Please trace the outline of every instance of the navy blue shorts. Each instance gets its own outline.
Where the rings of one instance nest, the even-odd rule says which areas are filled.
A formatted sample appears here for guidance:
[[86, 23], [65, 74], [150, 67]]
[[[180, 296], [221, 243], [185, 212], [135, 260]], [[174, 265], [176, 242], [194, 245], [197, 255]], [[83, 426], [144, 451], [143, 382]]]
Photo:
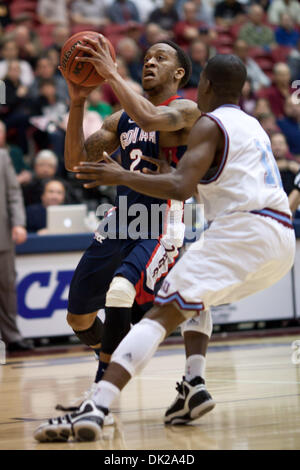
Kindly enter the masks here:
[[123, 240], [106, 238], [100, 243], [95, 239], [83, 255], [75, 271], [70, 285], [69, 296], [68, 311], [73, 314], [86, 314], [94, 312], [104, 307], [107, 291], [112, 280], [116, 275], [120, 275], [129, 280], [136, 287], [136, 302], [140, 305], [144, 305], [148, 304], [154, 300], [155, 286], [159, 286], [158, 281], [167, 274], [168, 268], [168, 262], [166, 253], [158, 239], [135, 240], [129, 239]]

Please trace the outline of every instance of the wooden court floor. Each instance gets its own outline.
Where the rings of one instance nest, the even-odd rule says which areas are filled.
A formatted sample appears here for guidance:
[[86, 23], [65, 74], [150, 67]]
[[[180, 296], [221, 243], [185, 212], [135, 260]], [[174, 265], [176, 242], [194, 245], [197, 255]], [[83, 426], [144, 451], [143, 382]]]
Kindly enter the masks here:
[[0, 450], [57, 450], [74, 449], [87, 450], [137, 450], [141, 449], [212, 450], [300, 450], [300, 366], [291, 363], [291, 342], [297, 337], [275, 337], [266, 339], [225, 342], [212, 342], [208, 352], [206, 378], [208, 389], [218, 403], [215, 409], [192, 425], [181, 427], [166, 427], [163, 423], [164, 410], [173, 400], [176, 394], [175, 385], [181, 378], [184, 365], [183, 347], [179, 345], [161, 347], [141, 375], [133, 379], [124, 391], [120, 400], [113, 407], [117, 424], [104, 428], [102, 440], [94, 443], [64, 443], [38, 444], [32, 437], [34, 429], [45, 419], [59, 414], [54, 408], [57, 403], [70, 404], [88, 388], [95, 373], [96, 363], [92, 355], [84, 352], [10, 359], [6, 365], [0, 365]]

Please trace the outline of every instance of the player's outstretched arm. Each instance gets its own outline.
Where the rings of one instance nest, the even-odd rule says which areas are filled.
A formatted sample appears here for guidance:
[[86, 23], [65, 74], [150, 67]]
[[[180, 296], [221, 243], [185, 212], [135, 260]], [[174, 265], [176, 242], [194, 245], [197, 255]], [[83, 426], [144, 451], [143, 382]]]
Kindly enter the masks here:
[[168, 106], [155, 106], [144, 97], [135, 92], [132, 88], [120, 75], [112, 58], [105, 38], [99, 34], [99, 41], [86, 37], [85, 40], [94, 48], [80, 45], [77, 46], [78, 50], [85, 52], [88, 56], [75, 58], [80, 62], [88, 62], [92, 63], [100, 75], [102, 75], [109, 83], [119, 100], [122, 107], [133, 120], [145, 131], [174, 131], [185, 128], [191, 128], [201, 114], [196, 103], [190, 100], [178, 100], [174, 101]]
[[90, 188], [100, 185], [125, 185], [138, 192], [150, 196], [165, 199], [185, 200], [195, 194], [197, 189], [197, 185], [207, 172], [214, 160], [216, 155], [223, 147], [224, 143], [224, 139], [219, 129], [215, 123], [208, 118], [204, 116], [195, 124], [189, 136], [188, 147], [176, 170], [171, 173], [153, 175], [143, 174], [139, 172], [129, 171], [123, 168], [107, 156], [105, 156], [105, 162], [95, 164], [91, 164], [82, 162], [79, 166], [75, 168], [77, 173], [76, 178], [92, 181], [89, 183], [85, 183], [84, 186]]
[[74, 166], [79, 164], [80, 161], [87, 161], [96, 162], [102, 159], [103, 150], [110, 154], [119, 147], [119, 142], [117, 132], [118, 122], [122, 112], [118, 112], [108, 117], [104, 122], [100, 130], [93, 134], [85, 141], [83, 130], [83, 123], [86, 98], [97, 86], [89, 87], [85, 87], [72, 83], [63, 71], [61, 67], [58, 68], [67, 82], [70, 99], [70, 108], [65, 141], [65, 149], [64, 156], [65, 166], [68, 171], [73, 171]]
[[84, 108], [79, 105], [75, 104], [71, 105], [65, 142], [65, 166], [67, 170], [74, 171], [74, 167], [82, 161], [93, 162], [99, 162], [102, 158], [103, 152], [105, 151], [109, 154], [113, 153], [119, 146], [119, 140], [117, 132], [117, 128], [121, 113], [122, 112], [117, 112], [105, 119], [104, 123], [100, 129], [85, 140], [83, 133], [82, 125], [84, 114]]

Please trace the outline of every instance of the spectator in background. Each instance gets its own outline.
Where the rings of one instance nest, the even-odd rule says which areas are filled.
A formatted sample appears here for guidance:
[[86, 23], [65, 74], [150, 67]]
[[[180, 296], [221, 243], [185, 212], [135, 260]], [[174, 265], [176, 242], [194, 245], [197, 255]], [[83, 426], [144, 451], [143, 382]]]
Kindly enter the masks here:
[[60, 205], [64, 204], [66, 195], [65, 185], [63, 181], [58, 179], [50, 179], [44, 183], [40, 203], [30, 205], [26, 207], [27, 230], [32, 233], [36, 233], [40, 235], [47, 234], [46, 223], [47, 225], [47, 207], [55, 205]]
[[0, 273], [0, 329], [1, 337], [6, 344], [8, 351], [23, 351], [32, 349], [33, 345], [30, 341], [23, 339], [17, 325], [16, 319], [17, 311], [16, 284], [15, 257], [15, 244], [19, 245], [25, 242], [27, 238], [27, 233], [25, 228], [26, 222], [22, 194], [9, 156], [7, 150], [1, 149], [0, 152], [0, 264], [1, 268]]
[[140, 21], [145, 24], [151, 12], [161, 4], [161, 0], [132, 0], [136, 7], [139, 13]]
[[37, 37], [32, 38], [30, 33], [30, 29], [24, 25], [18, 25], [14, 31], [14, 37], [17, 45], [19, 49], [19, 58], [28, 62], [33, 67], [34, 67], [38, 57], [42, 51], [42, 47], [41, 43]]
[[129, 21], [140, 22], [140, 17], [139, 12], [135, 4], [130, 0], [114, 0], [108, 8], [107, 13], [109, 19], [112, 23], [119, 24], [125, 24], [129, 22]]
[[208, 30], [208, 25], [196, 19], [196, 7], [195, 3], [191, 1], [186, 1], [183, 6], [183, 19], [175, 24], [174, 30], [175, 40], [180, 47], [187, 48], [195, 39], [199, 38], [199, 28], [205, 26]]
[[8, 25], [11, 24], [11, 20], [10, 15], [9, 6], [7, 1], [0, 1], [0, 25], [3, 29], [4, 28]]
[[23, 152], [21, 148], [15, 145], [8, 144], [6, 138], [6, 127], [4, 122], [0, 121], [0, 150], [6, 150], [9, 154], [15, 170], [19, 184], [25, 184], [29, 183], [32, 179], [32, 174], [28, 165], [24, 160], [24, 156]]
[[136, 82], [141, 83], [142, 79], [142, 73], [143, 65], [141, 59], [140, 51], [137, 45], [133, 39], [125, 37], [119, 41], [116, 49], [118, 57], [121, 57], [125, 63], [129, 73], [130, 77]]
[[243, 87], [241, 96], [239, 104], [242, 110], [248, 114], [253, 115], [255, 109], [256, 103], [256, 97], [253, 88], [251, 79], [248, 77], [245, 82]]
[[267, 75], [266, 75], [255, 61], [255, 60], [250, 57], [249, 52], [249, 46], [245, 41], [241, 39], [237, 39], [234, 44], [233, 53], [239, 57], [242, 61], [246, 67], [247, 71], [247, 76], [251, 79], [253, 90], [256, 92], [263, 87], [268, 87], [271, 83], [271, 81]]
[[175, 0], [163, 0], [162, 6], [153, 10], [148, 19], [148, 23], [154, 23], [160, 26], [161, 28], [169, 33], [170, 37], [173, 37], [173, 30], [175, 25], [179, 20], [179, 16], [176, 9], [175, 4]]
[[154, 23], [148, 23], [145, 27], [145, 31], [140, 41], [140, 46], [144, 54], [153, 44], [154, 44], [160, 41], [170, 39], [169, 33], [162, 28], [158, 25]]
[[76, 24], [80, 24], [93, 25], [99, 28], [104, 26], [108, 24], [108, 20], [106, 12], [106, 5], [104, 1], [94, 0], [75, 0], [71, 6], [71, 10], [70, 14], [72, 22]]
[[29, 125], [29, 115], [26, 108], [28, 92], [28, 88], [21, 83], [21, 68], [20, 61], [16, 60], [12, 60], [8, 65], [7, 75], [4, 80], [6, 95], [6, 104], [0, 106], [0, 114], [1, 118], [5, 123], [8, 130], [14, 130], [16, 137], [15, 137], [17, 144], [21, 147], [22, 151], [26, 154], [28, 150], [27, 133], [27, 129]]
[[297, 80], [299, 80], [300, 74], [300, 40], [299, 40], [296, 48], [293, 49], [290, 53], [287, 60], [291, 73], [291, 79], [292, 81]]
[[281, 133], [276, 133], [271, 136], [271, 141], [272, 151], [277, 163], [281, 176], [283, 187], [288, 196], [293, 189], [295, 176], [298, 172], [300, 168], [299, 163], [294, 160], [289, 152], [289, 148], [286, 141], [285, 136]]
[[99, 87], [92, 91], [87, 98], [88, 106], [88, 110], [97, 112], [103, 120], [107, 117], [113, 113], [113, 109], [109, 104], [104, 101], [103, 96], [102, 87]]
[[215, 11], [214, 13], [216, 25], [224, 27], [230, 27], [235, 24], [243, 22], [246, 16], [245, 7], [241, 3], [236, 0], [225, 0], [216, 4]]
[[269, 101], [265, 98], [259, 97], [257, 99], [256, 106], [254, 111], [254, 115], [257, 119], [259, 115], [271, 113], [271, 109]]
[[63, 159], [64, 153], [64, 139], [65, 135], [60, 126], [62, 123], [67, 111], [67, 107], [66, 102], [58, 97], [54, 79], [49, 79], [41, 82], [39, 89], [39, 95], [32, 103], [31, 107], [32, 111], [32, 115], [29, 122], [38, 129], [33, 136], [39, 148], [52, 148], [58, 157], [60, 162], [59, 167], [59, 174], [64, 176], [65, 172]]
[[288, 98], [294, 90], [291, 88], [290, 83], [291, 76], [290, 71], [288, 65], [282, 62], [278, 62], [273, 69], [273, 84], [268, 88], [260, 92], [260, 96], [266, 98], [269, 102], [273, 113], [278, 119], [284, 116], [284, 106], [286, 98]]
[[[141, 85], [137, 82], [133, 81], [130, 76], [126, 65], [122, 58], [118, 57], [116, 61], [118, 65], [118, 71], [119, 73], [135, 91], [136, 93], [143, 94], [143, 89]], [[108, 103], [113, 107], [114, 111], [120, 110], [120, 104], [118, 99], [108, 83], [104, 83], [102, 86], [102, 89], [104, 100]]]
[[288, 145], [292, 154], [300, 158], [300, 107], [299, 98], [288, 97], [285, 102], [284, 108], [284, 112], [285, 116], [277, 120], [277, 123], [287, 140]]
[[[0, 62], [0, 80], [3, 80], [7, 73], [8, 65], [10, 61], [19, 59], [19, 49], [15, 40], [12, 35], [8, 35], [3, 38], [2, 42], [1, 55], [2, 60]], [[34, 79], [34, 74], [31, 66], [28, 62], [24, 60], [20, 60], [21, 73], [20, 77], [22, 85], [29, 87], [33, 83]]]
[[65, 102], [69, 100], [68, 90], [66, 82], [60, 73], [56, 74], [56, 70], [54, 65], [50, 58], [46, 56], [43, 56], [38, 59], [35, 70], [35, 78], [33, 83], [29, 90], [29, 95], [31, 99], [35, 99], [39, 96], [41, 84], [47, 80], [51, 80], [54, 82], [57, 96], [59, 101]]
[[196, 20], [206, 24], [210, 27], [213, 27], [215, 24], [214, 17], [214, 13], [213, 2], [209, 2], [206, 0], [178, 0], [177, 3], [177, 9], [180, 19], [183, 19], [184, 15], [183, 9], [184, 5], [187, 1], [191, 1], [195, 6], [196, 10], [195, 17]]
[[25, 205], [26, 206], [40, 203], [43, 189], [44, 182], [50, 179], [55, 177], [57, 172], [58, 166], [58, 159], [56, 155], [51, 150], [45, 149], [38, 152], [34, 160], [33, 171], [33, 177], [31, 182], [23, 185], [23, 193]]
[[52, 43], [49, 48], [48, 50], [55, 49], [60, 55], [61, 51], [61, 50], [64, 44], [71, 35], [71, 31], [69, 25], [67, 24], [58, 24], [53, 28], [52, 35]]
[[256, 116], [258, 120], [262, 127], [268, 135], [270, 137], [274, 134], [280, 132], [280, 128], [278, 126], [276, 122], [276, 119], [274, 115], [271, 111], [265, 113], [259, 114]]
[[67, 6], [70, 0], [38, 0], [37, 8], [37, 12], [40, 23], [45, 24], [57, 24], [61, 23], [65, 24], [69, 22]]
[[202, 40], [198, 39], [192, 43], [189, 50], [189, 55], [191, 59], [192, 65], [192, 72], [189, 80], [185, 88], [197, 88], [199, 83], [200, 75], [208, 59], [209, 54], [209, 50], [207, 46]]
[[239, 39], [243, 39], [250, 47], [261, 47], [267, 49], [273, 48], [276, 44], [273, 30], [271, 28], [264, 24], [264, 12], [263, 8], [259, 5], [252, 5], [250, 8], [248, 16], [249, 16], [249, 20], [240, 30], [239, 35]]
[[[88, 103], [86, 100], [85, 105], [83, 121], [83, 132], [85, 139], [85, 140], [91, 135], [96, 132], [102, 127], [103, 121], [103, 120], [98, 112], [91, 110], [88, 109]], [[67, 128], [68, 123], [69, 113], [67, 113], [64, 117], [61, 124], [61, 128], [65, 132]]]
[[283, 13], [288, 14], [294, 20], [296, 24], [300, 25], [300, 3], [296, 0], [273, 0], [268, 10], [268, 20], [271, 24], [278, 25], [280, 24], [280, 18]]
[[300, 38], [300, 33], [295, 29], [293, 19], [286, 13], [282, 13], [280, 17], [280, 25], [275, 31], [275, 37], [276, 41], [280, 46], [293, 47], [297, 47], [298, 42]]

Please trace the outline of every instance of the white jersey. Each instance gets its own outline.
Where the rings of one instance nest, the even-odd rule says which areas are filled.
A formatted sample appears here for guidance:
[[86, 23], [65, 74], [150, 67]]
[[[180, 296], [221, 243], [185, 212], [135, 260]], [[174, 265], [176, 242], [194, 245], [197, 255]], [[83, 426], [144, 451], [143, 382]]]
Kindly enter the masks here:
[[205, 217], [210, 222], [218, 217], [231, 213], [245, 211], [261, 211], [267, 209], [271, 209], [280, 213], [291, 215], [287, 196], [282, 187], [279, 170], [271, 149], [270, 139], [256, 119], [243, 112], [238, 106], [230, 105], [224, 105], [205, 115], [216, 122], [224, 136], [224, 152], [220, 166], [212, 177], [200, 181], [198, 188], [201, 199], [204, 205]]

